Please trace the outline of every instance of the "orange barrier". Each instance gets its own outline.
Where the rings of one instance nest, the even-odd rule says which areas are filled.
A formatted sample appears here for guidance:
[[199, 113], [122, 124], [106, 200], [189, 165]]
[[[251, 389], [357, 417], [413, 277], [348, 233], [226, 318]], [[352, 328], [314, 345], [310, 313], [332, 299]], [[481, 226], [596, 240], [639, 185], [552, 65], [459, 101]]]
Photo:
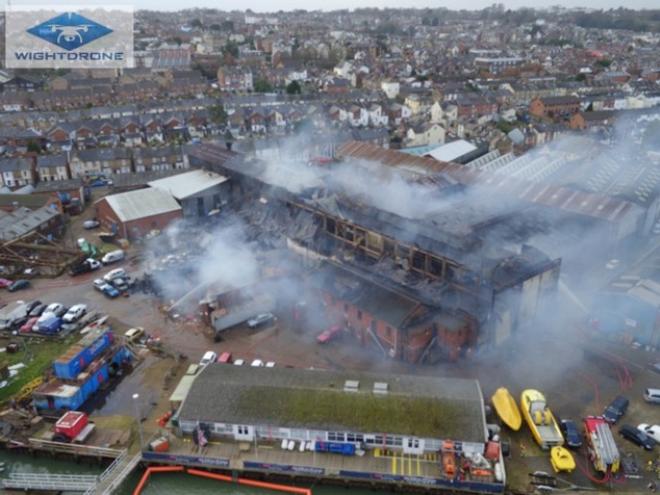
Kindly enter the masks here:
[[311, 489], [307, 489], [278, 484], [247, 479], [239, 478], [237, 482], [241, 485], [251, 486], [254, 487], [267, 489], [300, 495], [312, 495]]
[[233, 482], [232, 476], [218, 474], [196, 469], [189, 468], [186, 473], [196, 476], [222, 481], [229, 482]]
[[140, 495], [145, 486], [149, 479], [152, 473], [169, 472], [180, 472], [184, 471], [184, 466], [164, 466], [162, 467], [149, 467], [144, 473], [140, 481], [134, 491], [132, 495]]
[[[312, 495], [312, 490], [273, 483], [259, 481], [242, 478], [238, 478], [237, 483], [242, 485], [266, 489], [299, 495]], [[181, 472], [185, 470], [183, 466], [167, 466], [163, 467], [148, 467], [134, 491], [132, 495], [140, 495], [152, 473], [169, 472]], [[188, 474], [214, 480], [232, 483], [234, 480], [231, 476], [213, 473], [207, 471], [191, 468], [185, 469]]]

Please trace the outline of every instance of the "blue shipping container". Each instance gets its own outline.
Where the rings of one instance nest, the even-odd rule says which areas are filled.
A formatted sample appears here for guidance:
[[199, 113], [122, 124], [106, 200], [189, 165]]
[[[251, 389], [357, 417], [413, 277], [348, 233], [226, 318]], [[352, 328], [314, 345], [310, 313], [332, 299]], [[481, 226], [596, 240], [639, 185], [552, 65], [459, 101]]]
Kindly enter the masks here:
[[108, 348], [112, 342], [112, 332], [107, 329], [100, 329], [87, 335], [83, 339], [73, 346], [62, 356], [55, 361], [54, 366], [54, 372], [57, 377], [64, 379], [75, 379], [94, 359]]

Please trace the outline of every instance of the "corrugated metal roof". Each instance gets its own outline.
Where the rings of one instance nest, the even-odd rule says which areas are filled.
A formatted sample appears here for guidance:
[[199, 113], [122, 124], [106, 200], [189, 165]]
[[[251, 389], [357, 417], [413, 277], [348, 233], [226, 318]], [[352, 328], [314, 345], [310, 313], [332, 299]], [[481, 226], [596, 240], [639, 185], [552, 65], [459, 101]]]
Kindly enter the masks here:
[[227, 177], [213, 172], [197, 169], [182, 174], [153, 181], [148, 183], [150, 187], [169, 192], [174, 197], [181, 200], [199, 193], [227, 181]]
[[622, 220], [635, 209], [636, 205], [624, 200], [604, 195], [578, 191], [570, 187], [530, 182], [509, 177], [504, 174], [495, 174], [485, 171], [474, 170], [455, 163], [437, 161], [433, 159], [413, 156], [395, 150], [385, 149], [373, 144], [352, 141], [341, 145], [336, 152], [339, 157], [352, 157], [379, 162], [385, 165], [407, 168], [414, 168], [421, 173], [442, 172], [466, 185], [477, 184], [490, 186], [494, 191], [507, 195], [513, 194], [521, 199], [537, 204], [616, 223]]
[[125, 222], [170, 212], [175, 211], [180, 211], [181, 207], [172, 195], [158, 189], [148, 188], [107, 196], [99, 201], [105, 200], [115, 212], [121, 221]]

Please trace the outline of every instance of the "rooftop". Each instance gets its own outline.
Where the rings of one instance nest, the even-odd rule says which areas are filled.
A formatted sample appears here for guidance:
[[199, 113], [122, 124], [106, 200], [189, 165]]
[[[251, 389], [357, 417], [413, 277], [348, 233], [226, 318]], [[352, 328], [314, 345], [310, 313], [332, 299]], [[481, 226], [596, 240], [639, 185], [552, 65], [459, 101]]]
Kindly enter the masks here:
[[181, 210], [181, 208], [173, 196], [166, 192], [156, 189], [146, 188], [107, 196], [99, 201], [106, 200], [122, 222], [126, 222], [138, 219]]
[[[432, 377], [282, 368], [264, 368], [242, 367], [216, 363], [207, 366], [195, 380], [180, 411], [180, 420], [208, 421], [328, 430], [342, 430], [367, 433], [388, 433], [476, 442], [485, 441], [485, 421], [481, 390], [478, 381]], [[389, 387], [388, 394], [374, 395], [373, 390], [375, 382], [386, 382]], [[359, 381], [358, 392], [346, 392], [342, 389], [347, 380]]]
[[180, 200], [193, 196], [213, 187], [226, 182], [228, 179], [224, 176], [213, 172], [196, 169], [185, 173], [149, 182], [148, 185], [153, 188], [168, 192], [177, 199]]

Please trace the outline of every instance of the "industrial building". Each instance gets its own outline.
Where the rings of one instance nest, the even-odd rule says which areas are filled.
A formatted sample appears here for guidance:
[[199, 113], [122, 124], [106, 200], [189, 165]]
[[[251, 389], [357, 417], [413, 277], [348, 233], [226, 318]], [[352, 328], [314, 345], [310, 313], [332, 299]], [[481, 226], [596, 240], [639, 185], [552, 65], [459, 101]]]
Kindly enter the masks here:
[[208, 425], [213, 437], [244, 441], [272, 441], [291, 440], [334, 441], [361, 444], [368, 448], [387, 447], [415, 454], [440, 450], [443, 440], [462, 441], [464, 450], [482, 451], [488, 438], [482, 394], [477, 380], [430, 377], [284, 368], [259, 368], [212, 363], [197, 374], [176, 416], [181, 434], [191, 434], [200, 423]]
[[[375, 160], [377, 173], [392, 173], [388, 168], [395, 168], [408, 182], [433, 185], [433, 194], [448, 201], [447, 206], [424, 215], [388, 211], [340, 190], [329, 190], [309, 166], [292, 174], [282, 165], [284, 172], [277, 177], [260, 161], [245, 161], [218, 146], [204, 145], [190, 152], [191, 164], [213, 170], [228, 177], [233, 204], [260, 235], [280, 236], [289, 247], [313, 258], [331, 259], [337, 270], [346, 272], [340, 277], [362, 285], [362, 290], [340, 294], [328, 284], [336, 275], [317, 277], [326, 280], [325, 287], [318, 287], [326, 299], [335, 303], [325, 306], [340, 321], [348, 325], [362, 344], [373, 347], [394, 358], [418, 363], [433, 352], [452, 358], [479, 346], [501, 344], [516, 332], [533, 325], [537, 307], [546, 296], [551, 296], [556, 287], [561, 262], [522, 242], [514, 249], [488, 240], [506, 232], [533, 231], [536, 220], [532, 216], [528, 225], [518, 219], [521, 209], [503, 194], [497, 209], [488, 204], [476, 204], [467, 197], [466, 187], [442, 172], [446, 165], [431, 159], [416, 157], [364, 143], [356, 143], [354, 148], [365, 153], [354, 161]], [[387, 302], [392, 315], [384, 315], [366, 294], [378, 290]], [[350, 143], [337, 150], [347, 163], [352, 161]], [[332, 163], [323, 168], [331, 173]]]
[[172, 195], [159, 189], [147, 188], [107, 196], [102, 198], [95, 203], [96, 217], [104, 228], [122, 238], [133, 240], [143, 237], [153, 230], [163, 230], [172, 222], [182, 217], [182, 208]]
[[198, 169], [149, 182], [149, 187], [171, 194], [182, 207], [182, 213], [185, 218], [205, 217], [222, 206], [227, 186], [227, 178], [214, 172]]

